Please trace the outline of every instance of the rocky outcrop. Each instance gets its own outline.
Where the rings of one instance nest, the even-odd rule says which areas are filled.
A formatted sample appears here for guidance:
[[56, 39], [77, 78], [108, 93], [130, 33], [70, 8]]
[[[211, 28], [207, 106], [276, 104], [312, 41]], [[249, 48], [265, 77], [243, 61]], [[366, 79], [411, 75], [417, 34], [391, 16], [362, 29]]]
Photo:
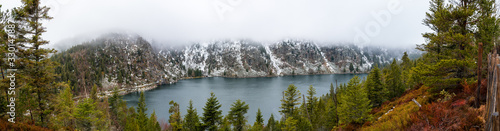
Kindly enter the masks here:
[[[166, 64], [167, 72], [170, 72], [169, 76], [179, 77], [180, 78], [189, 76], [192, 74], [187, 74], [186, 70], [200, 70], [204, 76], [244, 77], [260, 77], [271, 76], [294, 75], [322, 74], [345, 73], [361, 73], [369, 71], [375, 64], [381, 65], [389, 63], [394, 58], [399, 58], [402, 56], [396, 54], [402, 54], [403, 50], [393, 50], [391, 55], [386, 49], [375, 47], [361, 47], [353, 45], [336, 45], [320, 46], [311, 41], [289, 40], [284, 40], [273, 44], [261, 43], [245, 40], [239, 40], [231, 41], [228, 40], [224, 41], [216, 41], [204, 43], [199, 43], [187, 46], [185, 48], [176, 50], [166, 49], [159, 51], [159, 54], [169, 61]], [[352, 64], [355, 70], [351, 71], [349, 67]]]
[[[98, 76], [95, 81], [105, 91], [117, 86], [126, 92], [149, 89], [160, 84], [172, 83], [182, 79], [194, 77], [211, 77], [215, 76], [232, 77], [261, 77], [291, 75], [326, 74], [341, 73], [367, 72], [376, 64], [380, 65], [389, 63], [394, 58], [400, 58], [403, 50], [389, 50], [377, 47], [363, 47], [352, 45], [319, 45], [311, 41], [295, 40], [285, 40], [274, 43], [261, 43], [249, 40], [228, 40], [197, 43], [179, 48], [156, 48], [139, 36], [135, 35], [113, 34], [108, 34], [92, 41], [74, 47], [53, 56], [62, 64], [62, 74], [71, 74], [60, 81], [71, 80], [87, 88], [93, 84], [86, 81], [94, 75]], [[350, 70], [351, 63], [355, 70]], [[76, 78], [72, 78], [72, 72]]]

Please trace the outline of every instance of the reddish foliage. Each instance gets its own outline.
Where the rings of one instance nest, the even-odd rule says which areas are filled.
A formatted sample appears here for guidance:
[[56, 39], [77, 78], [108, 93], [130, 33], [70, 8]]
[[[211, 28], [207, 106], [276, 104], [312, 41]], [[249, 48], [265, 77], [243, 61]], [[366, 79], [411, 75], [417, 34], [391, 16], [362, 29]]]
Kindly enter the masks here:
[[[457, 97], [455, 98], [460, 99], [466, 99], [467, 102], [465, 103], [471, 106], [475, 104], [475, 99], [478, 98], [477, 93], [477, 83], [470, 83], [470, 84], [465, 81], [461, 83], [461, 86], [464, 88], [460, 91], [456, 91]], [[483, 79], [481, 82], [480, 93], [480, 97], [479, 97], [481, 104], [484, 104], [485, 100], [486, 102], [487, 90], [487, 79]]]
[[170, 129], [170, 126], [168, 122], [167, 122], [163, 119], [162, 118], [159, 122], [161, 129], [161, 130], [165, 130]]
[[436, 102], [423, 106], [419, 111], [411, 115], [412, 123], [413, 123], [409, 130], [473, 130], [480, 129], [483, 125], [482, 120], [478, 117], [480, 113], [465, 105], [465, 100], [462, 99], [455, 101], [451, 104], [451, 102], [443, 102], [445, 103]]
[[366, 127], [371, 125], [373, 124], [369, 121], [365, 122], [362, 126], [362, 127]]
[[31, 125], [24, 123], [13, 123], [3, 120], [5, 119], [0, 119], [0, 130], [5, 131], [52, 131], [49, 129], [37, 126]]
[[465, 81], [461, 84], [463, 88], [463, 93], [466, 94], [472, 95], [475, 90], [477, 87], [476, 85], [478, 84], [468, 84], [467, 81]]
[[[377, 107], [376, 107], [371, 110], [370, 114], [374, 114], [380, 112], [381, 112], [381, 111], [383, 107], [381, 106]], [[381, 105], [383, 105], [387, 103], [383, 102], [385, 103]]]
[[460, 107], [465, 105], [466, 104], [466, 100], [464, 99], [460, 99], [455, 101], [450, 105], [453, 107]]
[[373, 114], [383, 111], [381, 110], [387, 107], [384, 107], [390, 104], [390, 102], [393, 102], [391, 101], [386, 101], [382, 103], [381, 106], [376, 107], [372, 109], [371, 114]]
[[348, 124], [342, 128], [336, 129], [339, 131], [353, 131], [358, 129], [361, 128], [362, 125], [360, 124], [354, 123], [350, 123]]

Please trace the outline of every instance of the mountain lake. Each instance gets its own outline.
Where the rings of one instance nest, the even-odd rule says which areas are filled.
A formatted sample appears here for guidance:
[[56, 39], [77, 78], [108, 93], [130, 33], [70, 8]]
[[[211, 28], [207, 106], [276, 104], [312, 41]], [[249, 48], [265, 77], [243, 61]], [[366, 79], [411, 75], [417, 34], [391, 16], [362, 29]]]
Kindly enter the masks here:
[[[316, 90], [316, 96], [319, 97], [328, 93], [332, 82], [335, 88], [335, 80], [340, 84], [347, 83], [355, 74], [326, 74], [324, 75], [306, 75], [292, 76], [270, 77], [244, 78], [233, 78], [213, 77], [181, 80], [176, 83], [167, 85], [162, 85], [154, 89], [150, 90], [144, 92], [148, 111], [146, 113], [150, 115], [155, 110], [158, 121], [164, 120], [167, 123], [170, 115], [168, 112], [170, 106], [169, 103], [172, 99], [180, 105], [181, 114], [184, 118], [190, 100], [193, 100], [193, 105], [197, 110], [199, 116], [201, 117], [203, 112], [203, 108], [212, 91], [214, 92], [221, 105], [222, 115], [226, 116], [233, 102], [239, 99], [245, 102], [249, 105], [249, 110], [245, 116], [247, 120], [247, 124], [254, 124], [257, 110], [260, 108], [266, 124], [272, 113], [277, 121], [281, 118], [280, 110], [282, 95], [283, 91], [291, 84], [294, 84], [303, 95], [307, 95], [307, 90], [311, 84]], [[139, 91], [122, 96], [129, 107], [136, 107], [140, 96]], [[357, 74], [362, 80], [366, 78], [367, 74]]]

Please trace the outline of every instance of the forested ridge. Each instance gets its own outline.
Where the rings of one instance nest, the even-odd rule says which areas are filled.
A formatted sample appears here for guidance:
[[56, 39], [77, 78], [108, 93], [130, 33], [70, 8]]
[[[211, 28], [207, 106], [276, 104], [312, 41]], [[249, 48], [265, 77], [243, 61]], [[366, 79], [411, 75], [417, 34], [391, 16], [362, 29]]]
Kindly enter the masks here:
[[[40, 5], [40, 0], [22, 0], [22, 6], [0, 13], [2, 22], [0, 24], [1, 29], [12, 28], [15, 32], [0, 31], [0, 39], [3, 43], [0, 49], [1, 54], [8, 53], [7, 41], [13, 37], [17, 45], [15, 54], [16, 82], [16, 92], [15, 123], [8, 122], [10, 116], [8, 106], [0, 106], [0, 129], [5, 130], [125, 130], [129, 131], [186, 130], [190, 131], [203, 130], [257, 130], [281, 130], [285, 131], [330, 130], [484, 130], [484, 111], [486, 80], [486, 57], [478, 57], [500, 49], [499, 45], [500, 27], [495, 0], [453, 0], [449, 3], [442, 0], [430, 0], [430, 6], [423, 23], [433, 31], [422, 34], [427, 42], [416, 47], [425, 52], [420, 58], [412, 60], [405, 52], [399, 61], [395, 57], [391, 63], [383, 67], [373, 66], [365, 80], [355, 76], [347, 83], [338, 84], [330, 81], [325, 81], [331, 84], [329, 93], [317, 92], [312, 85], [307, 92], [300, 92], [295, 85], [291, 84], [282, 95], [280, 110], [281, 117], [263, 118], [259, 109], [255, 121], [247, 121], [245, 117], [251, 107], [242, 100], [235, 101], [227, 114], [223, 114], [216, 94], [211, 93], [203, 108], [199, 110], [193, 107], [193, 103], [178, 103], [170, 100], [169, 121], [158, 121], [154, 112], [148, 115], [146, 106], [144, 93], [141, 92], [138, 105], [129, 108], [120, 96], [119, 85], [111, 88], [112, 94], [106, 97], [99, 94], [103, 79], [125, 84], [134, 79], [151, 79], [156, 70], [146, 72], [137, 67], [142, 66], [154, 69], [162, 67], [156, 63], [145, 62], [144, 59], [155, 59], [159, 57], [139, 50], [150, 47], [142, 47], [133, 53], [140, 53], [132, 56], [140, 56], [128, 61], [119, 57], [92, 55], [93, 51], [101, 51], [120, 52], [120, 50], [99, 50], [107, 44], [94, 45], [90, 44], [77, 46], [71, 49], [55, 55], [55, 49], [42, 48], [49, 43], [41, 37], [46, 30], [39, 21], [52, 19], [47, 13], [49, 8]], [[8, 105], [12, 95], [8, 93], [10, 79], [6, 70], [12, 68], [6, 55], [0, 55], [1, 79], [0, 104]], [[75, 70], [85, 70], [83, 74], [71, 73]], [[191, 75], [199, 74], [199, 70], [190, 70]], [[187, 111], [181, 111], [179, 106], [188, 106]], [[107, 72], [112, 72], [116, 76], [106, 76]], [[94, 43], [105, 43], [105, 41], [94, 41]], [[92, 65], [91, 69], [82, 65]], [[125, 64], [110, 65], [116, 62]], [[145, 41], [138, 39], [139, 43]]]
[[97, 86], [101, 92], [110, 91], [115, 87], [127, 89], [132, 88], [132, 86], [136, 86], [153, 83], [153, 87], [164, 82], [163, 75], [164, 74], [162, 60], [156, 54], [152, 52], [152, 47], [142, 38], [137, 36], [133, 36], [134, 39], [128, 40], [121, 35], [115, 34], [108, 34], [96, 39], [73, 47], [69, 49], [53, 55], [50, 59], [61, 64], [61, 66], [55, 68], [55, 73], [60, 74], [56, 81], [61, 81], [65, 82], [69, 81], [71, 87], [76, 87], [72, 90], [81, 94], [88, 93], [93, 85]]

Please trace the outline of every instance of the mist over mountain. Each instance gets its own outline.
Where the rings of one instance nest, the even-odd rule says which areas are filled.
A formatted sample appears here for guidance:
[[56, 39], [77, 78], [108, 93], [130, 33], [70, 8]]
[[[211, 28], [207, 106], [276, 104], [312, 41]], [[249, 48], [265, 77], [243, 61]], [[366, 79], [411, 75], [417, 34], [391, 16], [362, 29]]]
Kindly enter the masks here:
[[[306, 40], [290, 39], [283, 40], [272, 43], [264, 43], [246, 39], [234, 40], [215, 40], [207, 42], [199, 42], [183, 46], [165, 46], [165, 44], [153, 44], [137, 34], [119, 33], [110, 33], [74, 46], [66, 50], [62, 50], [53, 57], [65, 66], [60, 71], [65, 72], [76, 71], [76, 73], [62, 74], [61, 81], [69, 80], [81, 87], [89, 87], [96, 84], [108, 90], [118, 85], [131, 91], [141, 89], [137, 87], [153, 86], [175, 82], [179, 80], [194, 77], [235, 77], [239, 78], [252, 77], [266, 77], [290, 75], [330, 74], [347, 73], [363, 73], [368, 71], [375, 65], [383, 66], [389, 63], [394, 59], [400, 59], [403, 53], [407, 51], [411, 58], [420, 56], [420, 51], [414, 49], [394, 48], [385, 48], [373, 46], [359, 46], [351, 44], [318, 44], [313, 41]], [[91, 82], [82, 83], [83, 79], [92, 79]]]

